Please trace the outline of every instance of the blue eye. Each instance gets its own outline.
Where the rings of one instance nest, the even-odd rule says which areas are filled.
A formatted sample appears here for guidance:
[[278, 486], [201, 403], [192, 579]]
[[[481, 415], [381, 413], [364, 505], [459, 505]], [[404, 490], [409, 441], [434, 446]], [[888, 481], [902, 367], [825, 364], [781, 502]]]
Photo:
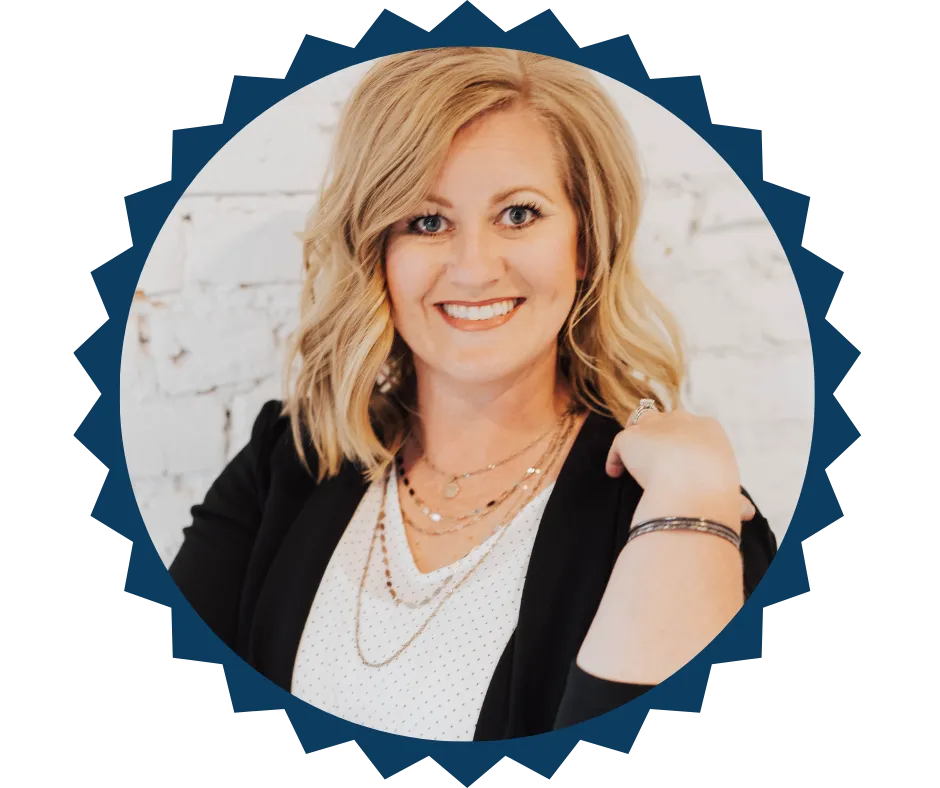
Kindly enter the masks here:
[[[521, 229], [527, 227], [542, 216], [541, 209], [533, 203], [526, 203], [509, 206], [504, 212], [508, 216], [510, 229]], [[531, 218], [526, 219], [531, 213]]]
[[527, 209], [520, 207], [514, 207], [509, 209], [510, 222], [514, 224], [521, 224], [525, 222]]
[[433, 215], [423, 218], [424, 224], [424, 231], [434, 234], [442, 227], [442, 217], [439, 215]]
[[[414, 235], [440, 235], [439, 230], [444, 219], [438, 212], [431, 214], [421, 214], [411, 217], [407, 220], [406, 225], [408, 232]], [[423, 221], [424, 227], [421, 226]]]

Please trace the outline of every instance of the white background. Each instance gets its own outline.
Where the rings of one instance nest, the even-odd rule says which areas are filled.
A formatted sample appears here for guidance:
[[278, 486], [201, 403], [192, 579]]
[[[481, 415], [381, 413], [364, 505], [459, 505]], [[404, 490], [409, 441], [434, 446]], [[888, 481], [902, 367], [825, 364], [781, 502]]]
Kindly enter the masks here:
[[[135, 496], [148, 532], [165, 564], [170, 564], [192, 519], [189, 513], [228, 461], [244, 446], [262, 403], [284, 397], [281, 375], [286, 345], [297, 324], [302, 275], [302, 246], [295, 234], [303, 230], [305, 215], [316, 203], [340, 111], [352, 90], [375, 60], [338, 71], [291, 94], [240, 130], [200, 171], [164, 222], [140, 275], [126, 327], [121, 364], [121, 420], [124, 449]], [[632, 128], [646, 181], [646, 195], [633, 256], [646, 282], [674, 313], [684, 336], [687, 372], [682, 387], [683, 408], [719, 419], [732, 440], [743, 483], [781, 542], [802, 488], [813, 428], [814, 374], [810, 338], [799, 289], [774, 229], [734, 170], [690, 127], [645, 95], [603, 75], [596, 75]]]

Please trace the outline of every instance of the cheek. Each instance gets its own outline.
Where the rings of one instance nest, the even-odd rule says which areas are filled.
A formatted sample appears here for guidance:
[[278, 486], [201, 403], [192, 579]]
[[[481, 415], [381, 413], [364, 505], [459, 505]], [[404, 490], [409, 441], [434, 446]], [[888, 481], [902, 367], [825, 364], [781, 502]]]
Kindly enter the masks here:
[[525, 275], [534, 290], [549, 298], [561, 302], [568, 302], [573, 298], [578, 274], [577, 265], [577, 250], [575, 242], [569, 243], [567, 238], [559, 238], [555, 236], [541, 239], [526, 250], [526, 254], [520, 260], [520, 265], [525, 267]]
[[390, 244], [386, 251], [385, 265], [386, 281], [395, 321], [408, 320], [409, 314], [422, 306], [422, 301], [429, 290], [432, 280], [433, 272], [422, 251], [409, 247], [405, 242], [400, 244]]

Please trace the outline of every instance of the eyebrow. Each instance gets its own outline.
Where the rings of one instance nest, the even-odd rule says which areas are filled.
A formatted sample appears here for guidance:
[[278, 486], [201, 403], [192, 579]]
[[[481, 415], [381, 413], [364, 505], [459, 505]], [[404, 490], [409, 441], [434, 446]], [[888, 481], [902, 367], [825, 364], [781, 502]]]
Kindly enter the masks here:
[[[491, 204], [498, 204], [514, 194], [525, 191], [537, 193], [549, 202], [553, 202], [543, 191], [531, 186], [516, 186], [492, 196]], [[426, 200], [450, 209], [454, 206], [448, 200], [436, 195], [429, 195]]]

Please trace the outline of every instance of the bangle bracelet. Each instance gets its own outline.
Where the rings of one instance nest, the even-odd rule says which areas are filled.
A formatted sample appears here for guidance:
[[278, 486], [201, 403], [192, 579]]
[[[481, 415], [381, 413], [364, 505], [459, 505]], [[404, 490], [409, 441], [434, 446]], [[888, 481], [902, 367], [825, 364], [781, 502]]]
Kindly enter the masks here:
[[741, 547], [741, 537], [730, 528], [722, 524], [703, 518], [669, 516], [649, 520], [632, 527], [628, 533], [626, 543], [639, 536], [656, 531], [685, 530], [711, 534], [725, 539], [730, 542], [740, 551]]

